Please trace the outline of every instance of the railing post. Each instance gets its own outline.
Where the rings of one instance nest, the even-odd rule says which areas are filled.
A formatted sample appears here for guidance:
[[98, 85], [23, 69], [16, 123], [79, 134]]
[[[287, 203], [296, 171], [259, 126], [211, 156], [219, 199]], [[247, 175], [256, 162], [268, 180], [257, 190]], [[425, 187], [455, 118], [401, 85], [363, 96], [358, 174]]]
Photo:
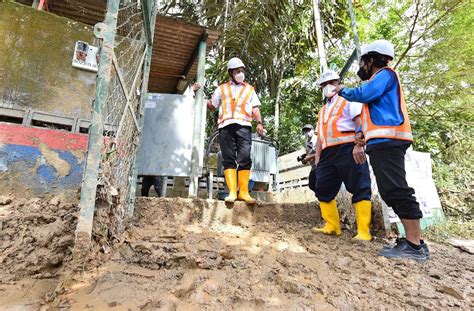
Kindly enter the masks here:
[[205, 34], [199, 44], [198, 51], [197, 83], [201, 85], [201, 89], [196, 92], [194, 112], [194, 125], [192, 150], [190, 182], [189, 191], [189, 197], [194, 197], [198, 196], [199, 184], [199, 175], [202, 170], [203, 151], [204, 149], [203, 143], [204, 139], [204, 131], [206, 119], [206, 104], [204, 98], [204, 84], [205, 74], [206, 42], [207, 37]]
[[94, 33], [97, 38], [102, 39], [102, 43], [100, 51], [100, 56], [99, 67], [96, 82], [96, 89], [95, 98], [93, 106], [91, 126], [89, 132], [88, 148], [81, 188], [80, 201], [79, 205], [80, 211], [77, 227], [75, 234], [75, 242], [74, 257], [81, 257], [83, 253], [88, 250], [91, 240], [94, 210], [95, 206], [99, 167], [101, 159], [101, 147], [103, 143], [103, 134], [104, 124], [102, 113], [102, 109], [107, 100], [112, 67], [112, 61], [114, 50], [114, 39], [120, 0], [109, 0], [107, 4], [107, 11], [104, 22], [96, 24], [94, 28]]

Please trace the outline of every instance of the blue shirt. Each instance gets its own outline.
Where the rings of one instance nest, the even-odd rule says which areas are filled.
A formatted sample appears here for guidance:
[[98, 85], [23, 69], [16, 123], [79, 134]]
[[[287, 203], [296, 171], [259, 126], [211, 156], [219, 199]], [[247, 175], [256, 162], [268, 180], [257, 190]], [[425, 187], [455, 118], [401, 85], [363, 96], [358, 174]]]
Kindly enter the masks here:
[[[399, 85], [398, 79], [395, 73], [389, 70], [382, 69], [370, 80], [364, 83], [360, 87], [352, 88], [344, 88], [340, 93], [341, 96], [350, 101], [362, 102], [368, 104], [370, 116], [373, 124], [385, 126], [398, 126], [404, 122], [404, 118], [400, 106], [398, 89]], [[396, 139], [382, 138], [375, 138], [367, 141], [367, 145], [371, 145], [388, 142], [393, 142], [397, 145], [403, 142], [405, 145], [406, 141], [401, 141]]]

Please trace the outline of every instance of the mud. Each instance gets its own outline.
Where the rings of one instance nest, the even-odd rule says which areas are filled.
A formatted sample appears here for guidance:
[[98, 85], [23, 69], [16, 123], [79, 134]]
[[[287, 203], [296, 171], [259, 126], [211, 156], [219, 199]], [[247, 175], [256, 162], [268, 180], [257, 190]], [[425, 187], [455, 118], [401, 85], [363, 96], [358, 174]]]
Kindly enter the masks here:
[[51, 278], [57, 276], [63, 266], [63, 263], [71, 259], [71, 251], [74, 241], [74, 232], [77, 221], [77, 206], [69, 203], [62, 203], [58, 197], [50, 200], [13, 198], [8, 196], [1, 196], [0, 201], [0, 262], [2, 266], [0, 273], [0, 278], [2, 282], [10, 281], [29, 276], [39, 279], [44, 278]]
[[[268, 206], [251, 210], [251, 215], [266, 215], [255, 221], [233, 221], [227, 217], [217, 217], [210, 225], [206, 210], [210, 205], [203, 200], [155, 199], [139, 200], [135, 213], [119, 247], [112, 251], [111, 259], [97, 269], [78, 274], [62, 271], [62, 278], [32, 281], [29, 277], [0, 285], [0, 307], [27, 307], [31, 309], [110, 310], [383, 310], [472, 310], [474, 306], [474, 275], [473, 256], [454, 248], [430, 243], [432, 260], [426, 263], [418, 263], [408, 260], [391, 261], [375, 256], [384, 243], [380, 239], [370, 243], [351, 242], [352, 232], [346, 230], [340, 238], [315, 235], [310, 232], [313, 220], [305, 221], [300, 217], [285, 217], [282, 211], [271, 214], [264, 211]], [[247, 211], [239, 204], [239, 215], [246, 219]], [[222, 206], [217, 206], [216, 215], [226, 215], [229, 211], [221, 211]], [[287, 209], [300, 208], [294, 205]]]

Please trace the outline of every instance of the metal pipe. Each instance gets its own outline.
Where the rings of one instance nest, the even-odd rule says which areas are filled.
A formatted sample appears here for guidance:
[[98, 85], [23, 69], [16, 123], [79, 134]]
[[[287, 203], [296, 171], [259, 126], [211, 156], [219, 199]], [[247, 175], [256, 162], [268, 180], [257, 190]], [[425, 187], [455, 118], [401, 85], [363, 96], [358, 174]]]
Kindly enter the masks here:
[[102, 110], [107, 101], [112, 68], [112, 61], [114, 50], [115, 36], [119, 6], [119, 1], [108, 1], [107, 6], [107, 11], [104, 23], [98, 23], [94, 28], [94, 33], [96, 37], [103, 40], [100, 52], [100, 58], [96, 84], [97, 85], [93, 107], [91, 125], [89, 131], [89, 136], [87, 154], [81, 188], [81, 192], [79, 205], [80, 211], [75, 236], [74, 258], [81, 258], [89, 249], [91, 241], [92, 230], [97, 188], [99, 167], [101, 159], [101, 146], [103, 142], [103, 131], [104, 127], [102, 114]]
[[320, 73], [322, 74], [323, 71], [327, 69], [327, 62], [324, 44], [323, 37], [323, 33], [321, 23], [320, 13], [319, 6], [319, 0], [313, 0], [313, 13], [317, 39], [318, 48], [318, 52], [320, 61]]
[[[144, 117], [144, 110], [145, 104], [148, 99], [148, 83], [150, 72], [151, 63], [153, 46], [153, 38], [155, 29], [156, 15], [157, 11], [152, 9], [150, 13], [151, 14], [149, 18], [151, 19], [150, 24], [151, 30], [149, 34], [151, 37], [151, 41], [147, 40], [146, 54], [143, 71], [143, 82], [141, 88], [140, 109], [139, 107], [140, 112], [138, 116], [138, 121], [140, 129], [144, 128], [143, 127]], [[136, 198], [136, 191], [138, 175], [138, 151], [135, 155], [135, 157], [132, 169], [132, 179], [130, 185], [130, 203], [128, 212], [129, 216], [133, 215]], [[163, 177], [165, 186], [166, 189], [166, 177]]]
[[[191, 162], [191, 168], [189, 192], [189, 197], [195, 197], [198, 195], [199, 179], [199, 175], [202, 170], [203, 151], [204, 149], [203, 142], [206, 117], [206, 105], [204, 97], [204, 89], [201, 87], [196, 93], [194, 112], [194, 117], [193, 140]], [[205, 68], [206, 48], [207, 46], [206, 41], [200, 41], [198, 49], [198, 58], [197, 79], [197, 83], [203, 86], [205, 81]]]

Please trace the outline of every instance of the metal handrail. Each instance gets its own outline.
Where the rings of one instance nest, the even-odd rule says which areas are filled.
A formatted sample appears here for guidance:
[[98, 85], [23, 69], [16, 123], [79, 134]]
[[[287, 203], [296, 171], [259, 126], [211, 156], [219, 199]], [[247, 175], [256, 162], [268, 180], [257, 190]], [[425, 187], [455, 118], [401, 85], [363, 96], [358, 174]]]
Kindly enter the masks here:
[[[219, 135], [219, 130], [215, 130], [217, 131], [213, 132], [209, 139], [207, 148], [206, 153], [206, 161], [205, 165], [206, 171], [205, 177], [209, 176], [209, 157], [211, 150], [211, 148], [215, 140]], [[267, 136], [261, 137], [257, 138], [252, 138], [252, 141], [269, 143], [269, 145], [275, 147], [276, 157], [278, 157], [279, 153], [279, 144], [277, 140], [271, 137]]]

